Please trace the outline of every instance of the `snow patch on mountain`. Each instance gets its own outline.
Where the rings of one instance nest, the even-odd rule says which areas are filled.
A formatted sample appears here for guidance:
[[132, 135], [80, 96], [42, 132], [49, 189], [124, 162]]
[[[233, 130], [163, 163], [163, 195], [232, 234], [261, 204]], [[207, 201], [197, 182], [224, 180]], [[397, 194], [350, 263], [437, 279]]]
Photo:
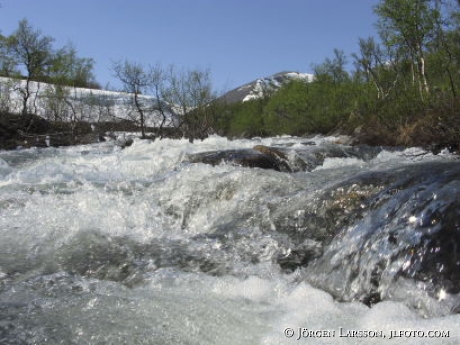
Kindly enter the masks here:
[[314, 75], [312, 74], [295, 72], [281, 72], [267, 77], [258, 79], [241, 86], [230, 91], [219, 98], [228, 104], [232, 104], [261, 98], [269, 95], [276, 91], [284, 85], [294, 80], [301, 80], [306, 82], [310, 82], [314, 80]]
[[[298, 80], [307, 82], [311, 82], [314, 78], [314, 75], [305, 73], [293, 72], [283, 72], [268, 77], [256, 80], [254, 85], [248, 94], [243, 100], [243, 102], [264, 97], [267, 94], [269, 94], [277, 90], [287, 83], [294, 80]], [[247, 86], [250, 87], [251, 85]]]

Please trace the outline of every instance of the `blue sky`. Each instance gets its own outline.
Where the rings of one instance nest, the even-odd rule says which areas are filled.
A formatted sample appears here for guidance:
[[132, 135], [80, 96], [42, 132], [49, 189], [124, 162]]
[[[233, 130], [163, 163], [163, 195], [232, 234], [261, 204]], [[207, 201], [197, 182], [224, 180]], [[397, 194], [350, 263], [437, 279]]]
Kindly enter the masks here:
[[72, 42], [81, 57], [92, 57], [96, 63], [95, 73], [98, 81], [104, 86], [108, 84], [113, 88], [120, 87], [110, 70], [113, 61], [123, 59], [154, 65], [159, 62], [165, 66], [173, 63], [176, 67], [210, 69], [216, 90], [221, 91], [229, 90], [258, 78], [282, 71], [311, 72], [311, 65], [323, 62], [326, 57], [332, 57], [334, 48], [343, 49], [347, 55], [357, 51], [358, 37], [376, 36], [375, 19], [372, 9], [379, 0], [64, 0], [0, 0], [0, 32], [4, 35], [10, 35], [16, 28], [20, 19], [27, 18], [32, 26], [55, 38], [56, 48]]

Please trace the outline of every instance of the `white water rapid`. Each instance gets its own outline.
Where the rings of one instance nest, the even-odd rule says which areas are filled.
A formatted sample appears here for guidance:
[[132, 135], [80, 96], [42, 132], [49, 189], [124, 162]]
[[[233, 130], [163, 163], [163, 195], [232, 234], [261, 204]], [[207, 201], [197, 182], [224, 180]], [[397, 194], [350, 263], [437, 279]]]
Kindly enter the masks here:
[[[215, 166], [188, 162], [189, 155], [209, 151], [252, 148], [256, 145], [285, 148], [298, 157], [312, 159], [312, 149], [345, 148], [334, 143], [335, 138], [306, 139], [287, 137], [231, 141], [216, 135], [191, 145], [187, 140], [134, 141], [132, 146], [122, 149], [111, 142], [76, 147], [0, 151], [0, 345], [21, 344], [221, 344], [460, 344], [460, 318], [455, 286], [447, 285], [457, 280], [456, 272], [438, 279], [425, 278], [434, 271], [444, 274], [443, 268], [430, 269], [423, 261], [411, 271], [407, 265], [417, 261], [418, 224], [425, 229], [424, 218], [442, 197], [460, 191], [460, 183], [451, 172], [457, 168], [458, 158], [447, 153], [436, 155], [417, 149], [393, 151], [383, 149], [366, 153], [322, 156], [309, 171], [289, 173], [222, 163]], [[399, 179], [395, 174], [427, 174], [427, 167], [447, 167], [432, 173], [446, 178], [434, 186], [407, 190], [409, 182], [384, 195], [377, 194]], [[378, 185], [368, 178], [356, 179], [364, 173], [385, 178], [385, 184]], [[424, 190], [434, 201], [426, 207], [414, 194], [425, 200]], [[380, 197], [371, 206], [365, 203], [369, 194]], [[368, 234], [369, 242], [359, 243], [368, 229], [380, 229]], [[429, 234], [433, 233], [435, 217], [430, 216]], [[335, 186], [355, 178], [355, 182], [340, 188]], [[447, 203], [438, 209], [450, 211]], [[400, 199], [389, 199], [396, 193]], [[383, 243], [378, 234], [385, 234]], [[399, 201], [404, 207], [394, 206]]]

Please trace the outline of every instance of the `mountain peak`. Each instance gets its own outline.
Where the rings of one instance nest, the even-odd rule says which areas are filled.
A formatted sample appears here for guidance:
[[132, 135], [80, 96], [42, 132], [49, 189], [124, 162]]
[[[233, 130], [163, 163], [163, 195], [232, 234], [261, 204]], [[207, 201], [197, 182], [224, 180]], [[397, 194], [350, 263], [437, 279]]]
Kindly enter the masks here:
[[283, 71], [267, 77], [257, 79], [232, 90], [224, 94], [221, 98], [222, 99], [229, 104], [248, 101], [251, 100], [261, 98], [268, 93], [271, 93], [276, 91], [284, 85], [293, 80], [302, 80], [310, 83], [314, 78], [314, 74], [303, 73], [291, 71]]

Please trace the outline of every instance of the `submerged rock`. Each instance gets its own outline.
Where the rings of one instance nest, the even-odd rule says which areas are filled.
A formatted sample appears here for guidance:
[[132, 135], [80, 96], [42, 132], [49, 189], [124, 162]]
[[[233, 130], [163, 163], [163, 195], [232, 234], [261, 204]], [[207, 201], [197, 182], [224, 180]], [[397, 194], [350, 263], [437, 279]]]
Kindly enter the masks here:
[[189, 161], [193, 163], [202, 163], [214, 165], [222, 163], [228, 163], [253, 168], [272, 169], [278, 171], [294, 173], [292, 172], [311, 171], [323, 164], [326, 158], [357, 158], [365, 161], [373, 158], [383, 149], [379, 147], [375, 147], [362, 146], [358, 147], [329, 145], [322, 145], [321, 147], [310, 145], [293, 148], [294, 147], [273, 147], [262, 145], [257, 145], [250, 149], [216, 151], [194, 154], [189, 156]]
[[273, 155], [269, 154], [260, 153], [254, 150], [225, 150], [227, 151], [210, 152], [200, 153], [188, 156], [191, 163], [202, 163], [216, 165], [223, 163], [231, 164], [254, 168], [269, 169], [285, 172], [290, 172], [292, 171], [289, 165], [285, 162], [274, 157]]
[[365, 173], [334, 186], [319, 197], [320, 205], [324, 205], [324, 212], [314, 215], [316, 225], [323, 229], [323, 236], [318, 235], [318, 229], [308, 225], [313, 212], [306, 211], [302, 238], [319, 241], [323, 244], [323, 250], [307, 262], [303, 261], [299, 264], [306, 267], [306, 278], [310, 283], [331, 293], [338, 299], [348, 301], [356, 299], [370, 304], [386, 299], [406, 301], [411, 306], [422, 310], [422, 314], [430, 314], [432, 309], [415, 297], [415, 292], [400, 287], [404, 280], [414, 280], [413, 289], [421, 291], [439, 304], [437, 313], [447, 314], [460, 308], [460, 299], [457, 295], [460, 291], [460, 163], [427, 163], [408, 166], [382, 173]]
[[282, 163], [286, 164], [289, 168], [290, 172], [307, 171], [307, 164], [295, 154], [295, 151], [291, 151], [291, 158], [290, 158], [289, 152], [283, 152], [281, 149], [262, 145], [257, 145], [253, 147], [253, 150], [261, 152], [261, 153], [269, 155], [282, 164]]
[[118, 146], [122, 148], [130, 147], [133, 143], [134, 142], [134, 138], [131, 136], [121, 135], [116, 138], [115, 143]]

